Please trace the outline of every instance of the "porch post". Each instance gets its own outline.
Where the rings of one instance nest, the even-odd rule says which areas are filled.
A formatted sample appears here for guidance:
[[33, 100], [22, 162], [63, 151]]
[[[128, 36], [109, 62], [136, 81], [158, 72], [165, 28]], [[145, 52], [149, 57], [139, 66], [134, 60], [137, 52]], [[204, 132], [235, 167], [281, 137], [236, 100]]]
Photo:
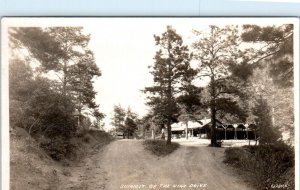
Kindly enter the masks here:
[[233, 125], [235, 130], [235, 136], [234, 138], [236, 141], [237, 137], [237, 133], [236, 128], [239, 126], [236, 124]]
[[247, 139], [249, 138], [248, 135], [248, 129], [249, 125], [247, 124], [243, 125], [246, 127], [246, 131]]

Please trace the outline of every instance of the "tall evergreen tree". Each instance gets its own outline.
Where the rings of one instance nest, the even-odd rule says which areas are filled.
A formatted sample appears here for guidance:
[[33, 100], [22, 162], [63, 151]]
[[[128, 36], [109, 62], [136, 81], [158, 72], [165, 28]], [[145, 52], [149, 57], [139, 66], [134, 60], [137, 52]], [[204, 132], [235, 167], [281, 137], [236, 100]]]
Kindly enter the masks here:
[[70, 93], [71, 93], [80, 116], [83, 110], [87, 110], [87, 111], [91, 110], [94, 117], [98, 118], [102, 116], [98, 114], [99, 116], [95, 115], [98, 110], [97, 108], [99, 107], [95, 102], [95, 97], [96, 93], [93, 87], [94, 80], [93, 82], [94, 77], [102, 76], [101, 75], [101, 73], [94, 60], [93, 53], [89, 51], [81, 57], [77, 64], [72, 65], [69, 67], [70, 79], [69, 77], [70, 89]]
[[167, 144], [171, 144], [171, 125], [172, 121], [178, 116], [178, 112], [176, 98], [182, 91], [182, 80], [184, 77], [192, 72], [190, 65], [191, 56], [187, 46], [183, 45], [182, 37], [178, 34], [176, 32], [171, 26], [167, 26], [167, 31], [160, 36], [154, 35], [155, 40], [158, 50], [154, 58], [155, 62], [150, 73], [153, 75], [154, 85], [151, 87], [146, 87], [145, 92], [151, 93], [148, 97], [148, 104], [154, 109], [155, 115], [157, 115], [162, 119], [164, 124], [166, 124], [167, 128]]
[[209, 108], [212, 125], [211, 128], [211, 146], [218, 146], [216, 136], [216, 122], [218, 111], [224, 111], [231, 114], [235, 114], [241, 116], [245, 119], [245, 115], [244, 112], [237, 103], [237, 99], [240, 94], [241, 87], [235, 81], [234, 77], [232, 77], [230, 69], [237, 59], [239, 55], [238, 48], [239, 37], [237, 27], [229, 25], [222, 28], [212, 25], [208, 34], [198, 31], [194, 31], [199, 38], [197, 42], [193, 43], [195, 59], [199, 61], [198, 68], [199, 73], [198, 76], [203, 78], [206, 77], [209, 79], [209, 84], [207, 90], [206, 104]]
[[125, 128], [125, 123], [126, 111], [122, 108], [120, 104], [119, 105], [115, 105], [113, 109], [113, 115], [111, 119], [112, 120], [111, 123], [116, 129], [118, 131], [123, 132]]

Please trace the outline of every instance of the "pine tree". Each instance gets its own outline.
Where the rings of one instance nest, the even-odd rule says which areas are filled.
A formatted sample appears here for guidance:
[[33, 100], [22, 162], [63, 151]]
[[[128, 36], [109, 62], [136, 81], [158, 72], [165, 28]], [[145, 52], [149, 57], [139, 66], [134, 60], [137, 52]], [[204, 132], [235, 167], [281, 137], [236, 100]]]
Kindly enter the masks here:
[[105, 116], [99, 111], [98, 106], [95, 102], [95, 97], [96, 93], [93, 86], [93, 80], [97, 77], [101, 76], [101, 72], [95, 63], [93, 52], [89, 49], [88, 45], [90, 40], [90, 36], [83, 33], [83, 27], [51, 27], [47, 28], [31, 27], [21, 27], [19, 28], [11, 28], [9, 32], [10, 36], [11, 47], [23, 48], [27, 50], [29, 54], [28, 58], [33, 62], [38, 62], [40, 66], [39, 70], [44, 73], [53, 72], [60, 83], [60, 88], [55, 88], [64, 96], [70, 99], [72, 99], [79, 113], [79, 117], [82, 117], [82, 110], [84, 109], [88, 111], [99, 120]]
[[120, 104], [118, 105], [114, 105], [113, 111], [113, 115], [111, 119], [112, 120], [111, 123], [116, 129], [116, 131], [124, 132], [125, 128], [125, 123], [126, 111], [122, 108]]
[[293, 25], [289, 24], [277, 26], [267, 26], [263, 27], [256, 25], [243, 25], [243, 32], [241, 36], [243, 42], [260, 47], [261, 48], [248, 48], [243, 51], [244, 56], [248, 62], [255, 65], [259, 65], [264, 64], [266, 59], [272, 60], [271, 64], [270, 75], [279, 87], [284, 87], [289, 86], [290, 88], [293, 84], [293, 68], [294, 70], [293, 61], [293, 29]]
[[154, 85], [151, 87], [146, 87], [145, 92], [151, 93], [148, 97], [148, 105], [152, 108], [154, 113], [167, 127], [167, 144], [171, 144], [171, 125], [172, 121], [178, 117], [178, 109], [177, 105], [176, 98], [182, 91], [182, 79], [187, 75], [192, 72], [190, 65], [191, 55], [189, 54], [189, 50], [187, 46], [183, 45], [182, 37], [178, 34], [176, 32], [171, 26], [167, 26], [167, 31], [160, 36], [154, 35], [155, 40], [158, 50], [154, 58], [155, 62], [150, 73], [153, 75]]
[[237, 64], [236, 61], [239, 55], [238, 48], [238, 42], [239, 40], [237, 27], [229, 25], [222, 28], [212, 25], [208, 34], [198, 31], [194, 31], [199, 38], [197, 42], [193, 43], [195, 59], [199, 61], [198, 68], [199, 73], [198, 76], [202, 78], [207, 77], [209, 80], [209, 84], [206, 89], [206, 94], [208, 96], [203, 98], [207, 101], [203, 103], [209, 107], [212, 125], [211, 126], [211, 146], [218, 146], [216, 136], [216, 121], [218, 112], [224, 111], [228, 113], [241, 116], [245, 119], [245, 115], [240, 107], [238, 103], [238, 98], [241, 94], [240, 90], [241, 86], [236, 82], [230, 70], [233, 64]]

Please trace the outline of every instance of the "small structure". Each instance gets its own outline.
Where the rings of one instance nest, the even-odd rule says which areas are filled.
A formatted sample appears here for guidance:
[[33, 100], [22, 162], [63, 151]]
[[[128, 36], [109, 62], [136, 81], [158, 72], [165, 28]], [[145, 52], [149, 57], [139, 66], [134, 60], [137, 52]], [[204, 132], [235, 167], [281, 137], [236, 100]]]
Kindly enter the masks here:
[[255, 130], [256, 126], [255, 124], [247, 124], [239, 123], [237, 124], [223, 124], [222, 127], [218, 128], [219, 138], [222, 139], [226, 140], [233, 139], [256, 139], [256, 134], [254, 128]]
[[[192, 137], [206, 138], [210, 137], [211, 123], [211, 119], [202, 119], [204, 120], [191, 121], [185, 122], [181, 122], [175, 123], [171, 125], [172, 136], [177, 138], [186, 137], [186, 135], [190, 135], [188, 136]], [[221, 122], [217, 120], [216, 122], [217, 126], [222, 126], [222, 124]]]
[[[187, 134], [191, 137], [208, 138], [210, 138], [211, 127], [212, 123], [211, 124], [211, 119], [204, 119], [202, 120], [192, 121], [175, 123], [171, 125], [172, 137], [175, 138], [179, 138], [186, 137]], [[256, 139], [256, 131], [255, 133], [256, 125], [254, 124], [245, 124], [241, 123], [231, 124], [222, 124], [218, 119], [216, 122], [216, 131], [217, 139], [223, 140], [236, 139]]]
[[83, 115], [79, 113], [78, 110], [75, 110], [73, 113], [73, 115], [76, 119], [77, 117], [77, 123], [79, 129], [80, 127], [80, 117]]
[[124, 139], [125, 137], [124, 133], [122, 132], [118, 132], [117, 130], [115, 137], [118, 139]]

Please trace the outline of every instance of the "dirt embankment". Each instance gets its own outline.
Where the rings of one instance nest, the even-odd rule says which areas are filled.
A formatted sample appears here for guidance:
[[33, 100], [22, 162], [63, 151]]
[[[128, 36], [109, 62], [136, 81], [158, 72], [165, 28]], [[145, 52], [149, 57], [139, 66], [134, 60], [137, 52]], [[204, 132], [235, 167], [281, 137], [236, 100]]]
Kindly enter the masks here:
[[45, 153], [39, 148], [37, 143], [33, 140], [25, 130], [20, 128], [16, 128], [10, 135], [10, 190], [19, 190], [23, 189], [40, 190], [57, 189], [59, 181], [59, 172], [60, 166], [55, 162]]
[[[89, 134], [77, 139], [78, 143], [82, 143], [78, 150], [78, 157], [77, 161], [61, 162], [54, 162], [44, 151], [40, 149], [37, 142], [31, 138], [25, 130], [17, 127], [10, 135], [10, 190], [60, 190], [77, 189], [79, 190], [90, 189], [87, 184], [93, 179], [97, 179], [101, 182], [99, 186], [93, 189], [101, 189], [101, 184], [103, 186], [105, 179], [100, 176], [104, 176], [102, 170], [96, 165], [101, 163], [99, 159], [100, 152], [104, 145], [108, 144], [111, 140], [107, 135], [94, 132], [90, 132]], [[96, 168], [97, 172], [89, 173]]]

